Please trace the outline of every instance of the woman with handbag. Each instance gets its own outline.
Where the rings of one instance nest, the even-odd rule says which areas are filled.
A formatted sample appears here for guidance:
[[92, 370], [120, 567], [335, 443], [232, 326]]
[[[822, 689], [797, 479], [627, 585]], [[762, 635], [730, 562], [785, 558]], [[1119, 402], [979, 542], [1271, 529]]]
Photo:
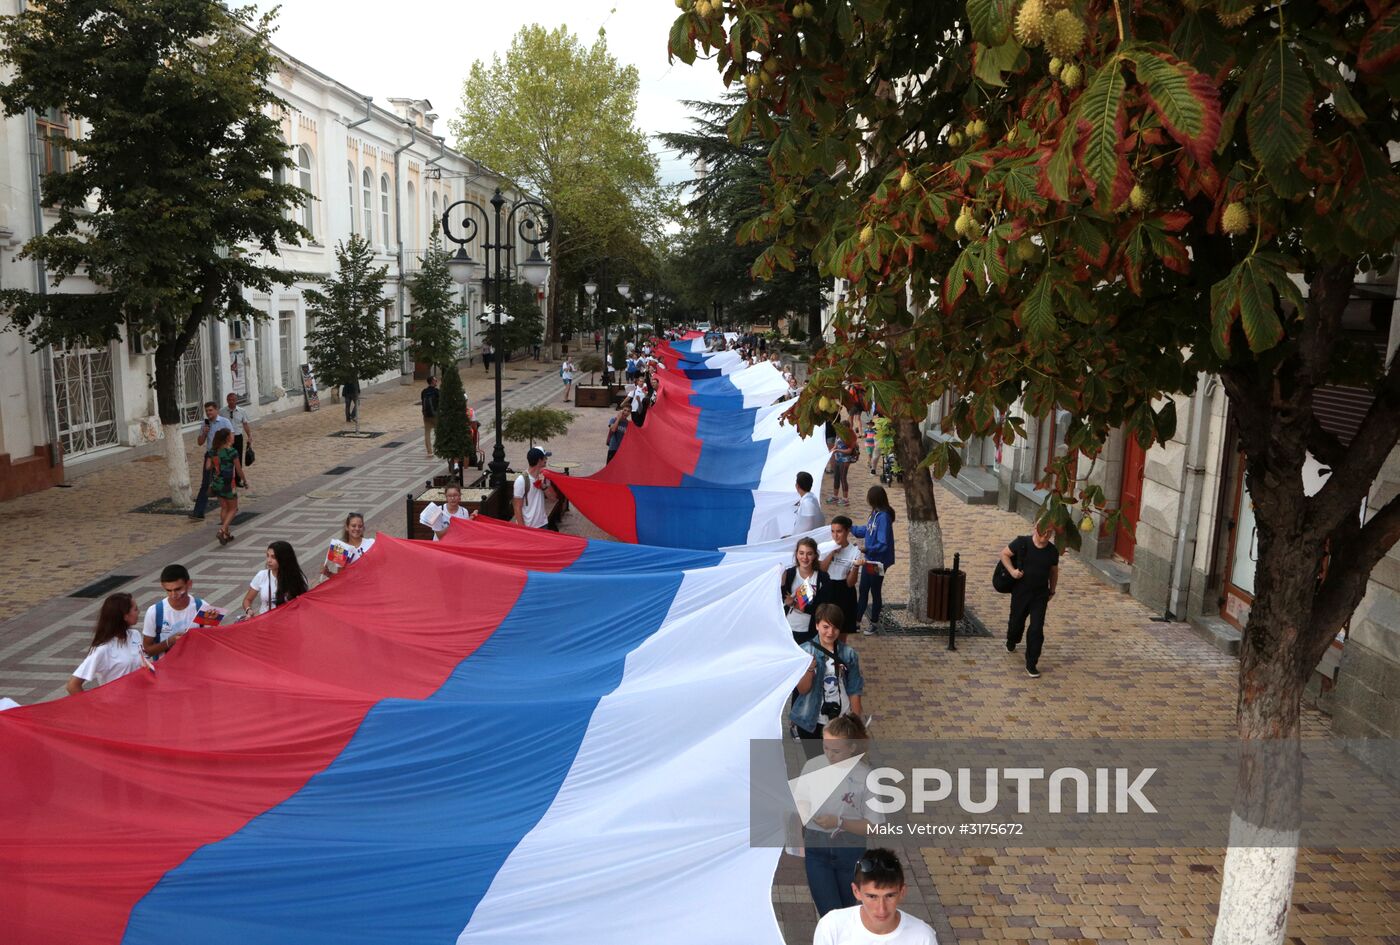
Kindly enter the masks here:
[[818, 605], [825, 601], [828, 581], [827, 574], [818, 568], [819, 549], [815, 540], [809, 537], [802, 537], [796, 544], [793, 566], [786, 569], [783, 573], [780, 586], [786, 614], [795, 642], [802, 644], [812, 639], [817, 634], [813, 625], [813, 615]]

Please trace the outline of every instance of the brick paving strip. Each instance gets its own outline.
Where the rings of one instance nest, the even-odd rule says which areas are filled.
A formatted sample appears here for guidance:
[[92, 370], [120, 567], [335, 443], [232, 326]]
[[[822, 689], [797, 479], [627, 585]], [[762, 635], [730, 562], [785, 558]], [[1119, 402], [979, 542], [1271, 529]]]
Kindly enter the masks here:
[[[416, 397], [419, 387], [390, 387], [389, 391], [400, 403], [393, 413], [361, 404], [362, 430], [371, 430], [410, 414], [420, 422], [412, 428], [371, 440], [331, 439], [324, 435], [271, 449], [262, 443], [279, 423], [306, 427], [305, 417], [318, 418], [314, 427], [343, 426], [342, 406], [328, 403], [316, 414], [274, 419], [254, 426], [254, 441], [262, 457], [277, 458], [278, 471], [261, 458], [247, 471], [251, 484], [287, 482], [271, 494], [261, 488], [251, 499], [241, 496], [240, 509], [258, 514], [233, 530], [237, 541], [221, 548], [215, 541], [217, 503], [200, 525], [191, 525], [185, 516], [131, 514], [138, 501], [128, 497], [108, 520], [121, 529], [151, 525], [158, 536], [172, 530], [181, 537], [158, 543], [146, 542], [147, 550], [123, 561], [107, 563], [111, 570], [73, 572], [46, 582], [49, 593], [72, 580], [84, 585], [104, 577], [126, 576], [91, 599], [68, 596], [72, 588], [0, 624], [0, 693], [25, 704], [63, 695], [62, 685], [81, 660], [102, 598], [121, 589], [134, 594], [142, 610], [160, 597], [158, 574], [167, 563], [183, 563], [193, 575], [193, 595], [231, 611], [241, 601], [251, 577], [263, 566], [264, 552], [270, 540], [288, 540], [296, 548], [309, 580], [315, 583], [323, 547], [339, 530], [344, 516], [353, 510], [366, 516], [367, 530], [403, 535], [405, 494], [420, 489], [427, 477], [447, 471], [443, 461], [426, 457]], [[46, 528], [11, 543], [16, 555], [64, 553], [107, 539], [131, 553], [132, 546], [80, 524], [76, 532], [57, 514]], [[526, 362], [502, 390], [506, 408], [546, 403], [561, 396], [559, 382], [550, 366]], [[485, 445], [494, 427], [494, 396], [472, 397]], [[162, 477], [163, 465], [138, 470], [141, 475]], [[468, 371], [474, 389], [486, 388], [485, 379]], [[96, 478], [130, 473], [94, 472]], [[509, 446], [508, 456], [524, 448]], [[101, 485], [78, 480], [89, 488]]]

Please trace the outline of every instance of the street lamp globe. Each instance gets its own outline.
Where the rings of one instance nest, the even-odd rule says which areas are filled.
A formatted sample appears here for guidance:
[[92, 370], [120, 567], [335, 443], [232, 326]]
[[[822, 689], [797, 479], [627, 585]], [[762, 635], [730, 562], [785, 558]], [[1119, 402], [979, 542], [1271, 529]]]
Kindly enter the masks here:
[[617, 288], [618, 293], [625, 299], [630, 298], [630, 284], [626, 281], [618, 283]]
[[596, 295], [598, 289], [598, 285], [591, 277], [584, 285], [583, 287], [586, 293], [590, 298]]
[[452, 279], [457, 285], [465, 285], [473, 281], [477, 271], [477, 265], [466, 252], [463, 247], [459, 247], [457, 251], [447, 262], [447, 266]]
[[531, 286], [538, 288], [544, 285], [548, 278], [550, 270], [550, 263], [543, 258], [536, 247], [531, 250], [530, 256], [519, 264], [519, 270], [523, 277]]

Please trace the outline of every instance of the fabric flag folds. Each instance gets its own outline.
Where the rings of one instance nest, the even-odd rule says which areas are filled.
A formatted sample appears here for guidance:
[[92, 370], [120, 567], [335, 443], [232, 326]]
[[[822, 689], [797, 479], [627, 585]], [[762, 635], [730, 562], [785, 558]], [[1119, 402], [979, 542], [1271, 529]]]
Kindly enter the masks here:
[[[782, 617], [772, 562], [600, 572], [529, 570], [483, 560], [451, 547], [379, 537], [373, 551], [333, 581], [275, 611], [239, 625], [191, 631], [160, 664], [79, 696], [0, 713], [0, 935], [6, 945], [85, 943], [374, 943], [491, 945], [526, 942], [614, 943], [645, 935], [665, 943], [781, 942], [768, 894], [777, 851], [749, 848], [748, 740], [778, 737], [781, 702], [806, 665]], [[646, 895], [617, 896], [645, 881]]]

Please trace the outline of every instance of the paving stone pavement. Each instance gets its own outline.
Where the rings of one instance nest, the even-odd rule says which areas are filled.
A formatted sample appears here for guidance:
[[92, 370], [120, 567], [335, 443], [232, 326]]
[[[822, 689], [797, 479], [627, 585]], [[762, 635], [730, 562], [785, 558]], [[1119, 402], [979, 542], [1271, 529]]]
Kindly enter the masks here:
[[[965, 506], [940, 489], [938, 505], [948, 558], [959, 550], [968, 574], [968, 606], [995, 632], [992, 638], [959, 637], [957, 652], [948, 652], [945, 637], [855, 636], [867, 680], [866, 708], [877, 717], [875, 735], [890, 739], [1103, 737], [1148, 739], [1232, 737], [1238, 663], [1204, 643], [1182, 624], [1158, 622], [1140, 603], [1102, 584], [1072, 556], [1064, 558], [1059, 592], [1049, 611], [1042, 679], [1026, 678], [1020, 655], [1007, 654], [999, 636], [1007, 604], [990, 589], [988, 574], [1005, 540], [1029, 529], [1021, 518], [994, 508]], [[943, 847], [902, 851], [912, 887], [904, 908], [931, 921], [942, 944], [1000, 942], [1076, 945], [1160, 941], [1201, 944], [1209, 940], [1223, 859], [1223, 849], [1093, 849], [1014, 847]], [[1287, 945], [1400, 945], [1400, 850], [1305, 850], [1300, 855]], [[416, 443], [394, 450], [359, 449], [354, 473], [308, 480], [311, 491], [345, 491], [365, 476], [366, 492], [306, 501], [288, 511], [313, 547], [318, 547], [350, 504], [361, 503], [373, 529], [403, 535], [402, 495], [429, 471]], [[60, 597], [54, 617], [68, 628], [26, 649], [10, 623], [0, 624], [0, 693], [15, 693], [17, 684], [51, 695], [76, 664], [95, 602], [84, 602], [86, 617], [71, 619], [72, 602]], [[241, 595], [265, 544], [253, 520], [251, 536], [221, 550], [205, 538], [190, 548], [197, 555], [199, 590]], [[783, 854], [772, 888], [775, 910], [788, 945], [810, 942], [816, 921], [800, 860]], [[607, 411], [555, 403], [578, 415], [568, 434], [546, 444], [558, 461], [580, 461], [574, 475], [586, 475], [602, 465]], [[865, 491], [874, 481], [863, 464], [854, 464], [850, 508], [825, 508], [865, 521]], [[886, 581], [887, 601], [907, 600], [907, 553]], [[147, 553], [121, 572], [150, 575], [167, 559]], [[576, 513], [567, 515], [564, 530], [594, 538], [603, 533]], [[1311, 708], [1304, 713], [1305, 734], [1324, 735], [1330, 727], [1327, 718]], [[902, 489], [889, 490], [898, 515], [897, 540], [907, 541]], [[547, 378], [529, 397], [558, 400], [561, 391]], [[301, 474], [334, 466], [320, 455]], [[259, 497], [259, 508], [279, 508], [277, 495]]]
[[[79, 478], [72, 490], [48, 490], [39, 495], [56, 499], [52, 507], [36, 510], [37, 500], [15, 515], [16, 526], [2, 526], [6, 534], [25, 536], [11, 545], [29, 563], [8, 580], [15, 600], [47, 590], [61, 592], [0, 624], [0, 693], [25, 704], [59, 696], [72, 669], [81, 661], [97, 610], [106, 594], [121, 590], [133, 593], [143, 609], [160, 597], [158, 574], [167, 563], [180, 562], [192, 573], [194, 595], [220, 607], [232, 608], [241, 601], [250, 579], [261, 567], [268, 542], [288, 539], [297, 550], [309, 580], [316, 581], [322, 550], [351, 510], [364, 514], [370, 535], [377, 529], [402, 537], [405, 529], [404, 497], [431, 476], [446, 471], [441, 460], [426, 458], [416, 394], [420, 386], [383, 388], [361, 405], [361, 430], [400, 429], [371, 440], [331, 438], [328, 434], [344, 427], [342, 406], [325, 403], [320, 412], [273, 419], [253, 427], [260, 457], [247, 472], [257, 493], [240, 501], [241, 509], [258, 515], [235, 529], [236, 541], [225, 547], [216, 543], [217, 505], [203, 524], [192, 523], [184, 516], [130, 513], [151, 490], [152, 468], [139, 461]], [[503, 378], [503, 404], [507, 409], [553, 400], [562, 390], [552, 364], [514, 361]], [[494, 392], [478, 370], [464, 369], [485, 442], [493, 426]], [[75, 536], [71, 506], [83, 496], [107, 497], [99, 523], [84, 522]], [[70, 590], [114, 573], [130, 577], [94, 599], [66, 596]], [[140, 540], [106, 542], [118, 549], [88, 556], [87, 545], [103, 546], [102, 534], [119, 534], [124, 528], [140, 531]], [[56, 571], [50, 569], [54, 558], [73, 557], [80, 566]], [[111, 481], [134, 486], [129, 492], [115, 491]], [[521, 452], [517, 444], [508, 444], [508, 456]]]

